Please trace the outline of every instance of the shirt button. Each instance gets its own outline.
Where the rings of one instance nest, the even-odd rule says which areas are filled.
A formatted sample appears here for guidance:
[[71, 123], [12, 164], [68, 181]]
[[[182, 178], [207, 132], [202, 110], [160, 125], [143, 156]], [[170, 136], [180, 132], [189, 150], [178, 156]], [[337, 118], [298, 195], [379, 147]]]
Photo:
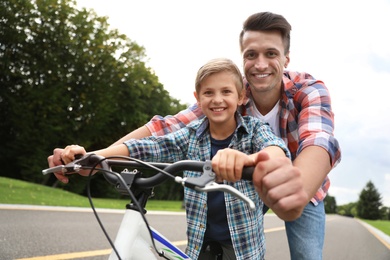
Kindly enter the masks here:
[[201, 223], [199, 227], [202, 229], [204, 228], [204, 225], [202, 224]]

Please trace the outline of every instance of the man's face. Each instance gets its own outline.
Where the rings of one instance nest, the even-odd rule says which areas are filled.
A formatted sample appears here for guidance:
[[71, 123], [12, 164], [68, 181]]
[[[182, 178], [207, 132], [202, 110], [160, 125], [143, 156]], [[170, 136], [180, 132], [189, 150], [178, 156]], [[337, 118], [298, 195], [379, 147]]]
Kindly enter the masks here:
[[251, 87], [251, 90], [255, 92], [261, 92], [280, 91], [282, 84], [283, 69], [289, 64], [289, 54], [284, 54], [284, 47], [280, 33], [277, 31], [248, 31], [244, 33], [242, 43], [242, 52], [245, 76]]

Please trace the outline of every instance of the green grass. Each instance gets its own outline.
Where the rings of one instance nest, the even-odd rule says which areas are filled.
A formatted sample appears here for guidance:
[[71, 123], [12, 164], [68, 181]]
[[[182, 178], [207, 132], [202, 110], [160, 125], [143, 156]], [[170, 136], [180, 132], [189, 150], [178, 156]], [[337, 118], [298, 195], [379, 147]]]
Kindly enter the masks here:
[[390, 236], [390, 221], [382, 220], [369, 220], [361, 219], [361, 220], [374, 227], [380, 230], [384, 233]]
[[[88, 198], [83, 196], [59, 189], [9, 178], [0, 177], [0, 204], [19, 204], [53, 206], [86, 207], [90, 207]], [[147, 210], [181, 211], [185, 211], [181, 207], [183, 202], [179, 201], [162, 201], [150, 199], [146, 206]], [[93, 203], [96, 208], [119, 209], [124, 209], [126, 204], [130, 200], [107, 199], [93, 198]]]

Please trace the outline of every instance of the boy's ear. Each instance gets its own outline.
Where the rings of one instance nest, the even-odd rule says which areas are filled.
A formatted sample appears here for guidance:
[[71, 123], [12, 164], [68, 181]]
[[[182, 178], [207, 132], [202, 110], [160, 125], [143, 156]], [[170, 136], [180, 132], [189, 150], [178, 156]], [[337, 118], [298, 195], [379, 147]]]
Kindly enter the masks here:
[[199, 98], [196, 91], [194, 91], [193, 94], [195, 98], [196, 99], [198, 104], [200, 103]]
[[246, 91], [244, 88], [239, 95], [238, 106], [242, 105], [243, 103], [244, 98], [246, 93]]

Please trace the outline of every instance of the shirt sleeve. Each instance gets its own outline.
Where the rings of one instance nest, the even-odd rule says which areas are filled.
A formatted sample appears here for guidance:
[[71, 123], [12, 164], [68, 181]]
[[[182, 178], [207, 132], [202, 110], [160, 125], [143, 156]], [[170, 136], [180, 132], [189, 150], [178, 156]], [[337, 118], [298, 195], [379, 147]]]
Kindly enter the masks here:
[[154, 116], [145, 126], [147, 127], [153, 136], [161, 136], [169, 133], [174, 132], [184, 127], [191, 122], [197, 120], [202, 119], [204, 116], [202, 110], [195, 104], [191, 106], [175, 115], [170, 115], [163, 117], [159, 115]]
[[258, 143], [262, 143], [261, 148], [261, 150], [269, 146], [277, 146], [283, 150], [287, 157], [291, 159], [291, 154], [283, 140], [279, 137], [274, 134], [271, 127], [267, 124], [263, 123], [258, 123], [258, 125], [255, 129], [256, 133], [254, 136], [256, 140], [255, 142]]
[[131, 157], [139, 159], [144, 161], [155, 162], [160, 162], [171, 163], [177, 161], [186, 159], [187, 150], [188, 150], [189, 137], [188, 128], [184, 128], [179, 131], [166, 135], [162, 136], [151, 136], [140, 139], [131, 139], [124, 142], [128, 149]]
[[307, 86], [302, 87], [294, 96], [295, 104], [299, 104], [298, 110], [300, 110], [298, 123], [299, 121], [298, 132], [300, 141], [297, 153], [298, 154], [306, 147], [313, 145], [323, 147], [330, 155], [332, 167], [336, 166], [341, 159], [341, 153], [339, 144], [337, 140], [334, 136], [334, 114], [331, 107], [331, 98], [328, 90], [322, 81], [314, 80], [308, 82]]

